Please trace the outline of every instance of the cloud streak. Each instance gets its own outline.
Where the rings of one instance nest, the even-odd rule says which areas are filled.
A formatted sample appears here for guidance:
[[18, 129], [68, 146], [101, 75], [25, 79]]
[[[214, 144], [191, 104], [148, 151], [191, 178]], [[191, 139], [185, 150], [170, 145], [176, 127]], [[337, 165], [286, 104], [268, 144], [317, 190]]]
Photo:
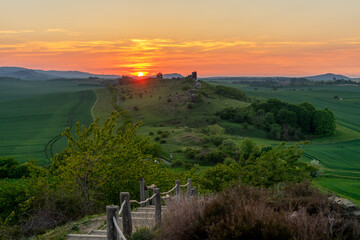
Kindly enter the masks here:
[[[344, 73], [357, 71], [351, 62], [360, 61], [360, 39], [347, 39], [335, 41], [304, 42], [294, 41], [256, 41], [226, 40], [178, 41], [171, 39], [132, 39], [113, 41], [26, 41], [16, 44], [0, 43], [0, 65], [9, 65], [9, 59], [13, 59], [14, 65], [20, 65], [34, 67], [50, 66], [48, 68], [69, 69], [76, 69], [90, 71], [105, 72], [111, 74], [129, 74], [141, 71], [154, 73], [158, 71], [173, 72], [177, 71], [186, 73], [195, 69], [206, 75], [298, 75], [326, 71], [340, 71]], [[67, 33], [66, 29], [46, 29], [50, 33], [54, 32]], [[35, 61], [36, 66], [32, 65]]]

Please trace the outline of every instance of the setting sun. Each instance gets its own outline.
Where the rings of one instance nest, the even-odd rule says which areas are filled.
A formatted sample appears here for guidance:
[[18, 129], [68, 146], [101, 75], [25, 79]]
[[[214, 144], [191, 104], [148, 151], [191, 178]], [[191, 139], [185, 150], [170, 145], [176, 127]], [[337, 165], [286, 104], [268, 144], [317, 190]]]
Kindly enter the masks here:
[[138, 77], [140, 77], [144, 76], [144, 73], [143, 72], [139, 72], [138, 75]]

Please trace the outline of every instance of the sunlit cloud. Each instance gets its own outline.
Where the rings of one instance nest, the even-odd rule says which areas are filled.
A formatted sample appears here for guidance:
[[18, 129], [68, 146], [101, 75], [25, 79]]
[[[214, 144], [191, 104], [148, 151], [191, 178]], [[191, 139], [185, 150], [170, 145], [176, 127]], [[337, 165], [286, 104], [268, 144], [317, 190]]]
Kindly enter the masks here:
[[[335, 41], [321, 41], [317, 42], [311, 41], [268, 41], [264, 38], [258, 41], [226, 40], [177, 41], [172, 39], [134, 39], [111, 41], [30, 41], [10, 44], [0, 41], [0, 65], [9, 65], [9, 60], [13, 61], [14, 65], [33, 66], [41, 68], [42, 65], [49, 66], [53, 69], [74, 69], [86, 71], [104, 71], [109, 74], [133, 74], [140, 71], [152, 74], [159, 72], [179, 72], [186, 73], [197, 69], [204, 75], [299, 75], [311, 73], [308, 69], [314, 72], [340, 71], [344, 74], [356, 71], [354, 62], [360, 61], [360, 39], [346, 39]], [[52, 29], [47, 32], [64, 32], [63, 29]]]
[[65, 32], [68, 30], [64, 29], [48, 29], [45, 31], [50, 32]]
[[0, 30], [0, 34], [13, 34], [28, 33], [32, 33], [36, 31], [33, 30], [19, 30], [21, 31], [13, 30]]

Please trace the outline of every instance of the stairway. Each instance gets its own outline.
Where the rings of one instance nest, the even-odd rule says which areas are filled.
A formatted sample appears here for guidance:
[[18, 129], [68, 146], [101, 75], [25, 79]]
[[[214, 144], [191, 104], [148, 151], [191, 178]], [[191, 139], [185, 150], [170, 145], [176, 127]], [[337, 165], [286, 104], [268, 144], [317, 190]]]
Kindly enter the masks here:
[[[154, 220], [155, 212], [155, 207], [151, 205], [152, 206], [140, 207], [131, 212], [132, 218], [132, 227], [134, 233], [138, 228], [142, 228], [146, 227], [152, 229], [155, 225], [155, 218]], [[107, 239], [106, 225], [105, 225], [100, 229], [92, 230], [89, 232], [85, 234], [69, 234], [67, 238], [69, 240], [102, 240]], [[122, 228], [122, 217], [119, 217], [119, 226], [121, 230]], [[162, 214], [167, 210], [167, 206], [162, 206]]]

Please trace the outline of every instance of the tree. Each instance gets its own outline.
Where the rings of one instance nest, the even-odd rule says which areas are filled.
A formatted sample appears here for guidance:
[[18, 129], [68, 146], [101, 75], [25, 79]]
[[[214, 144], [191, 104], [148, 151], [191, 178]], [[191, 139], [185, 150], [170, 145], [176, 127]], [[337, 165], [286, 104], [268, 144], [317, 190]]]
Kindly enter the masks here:
[[327, 109], [323, 110], [316, 110], [314, 114], [313, 125], [312, 123], [314, 134], [322, 136], [331, 136], [335, 134], [336, 127], [336, 123], [335, 118], [333, 113]]
[[154, 160], [151, 155], [146, 154], [153, 146], [149, 143], [147, 138], [140, 137], [136, 135], [136, 131], [140, 124], [128, 124], [124, 129], [116, 127], [116, 123], [122, 114], [114, 111], [102, 127], [99, 124], [99, 118], [87, 128], [77, 123], [74, 137], [68, 127], [63, 134], [68, 138], [69, 147], [65, 153], [57, 155], [53, 162], [61, 187], [63, 191], [72, 193], [77, 195], [77, 200], [83, 203], [83, 207], [86, 208], [85, 212], [90, 212], [98, 206], [102, 206], [118, 202], [119, 191], [130, 192], [132, 199], [138, 199], [138, 182], [140, 177], [144, 177], [148, 182], [156, 184], [159, 188], [169, 189], [177, 177], [168, 170], [162, 167], [161, 164], [154, 164]]

